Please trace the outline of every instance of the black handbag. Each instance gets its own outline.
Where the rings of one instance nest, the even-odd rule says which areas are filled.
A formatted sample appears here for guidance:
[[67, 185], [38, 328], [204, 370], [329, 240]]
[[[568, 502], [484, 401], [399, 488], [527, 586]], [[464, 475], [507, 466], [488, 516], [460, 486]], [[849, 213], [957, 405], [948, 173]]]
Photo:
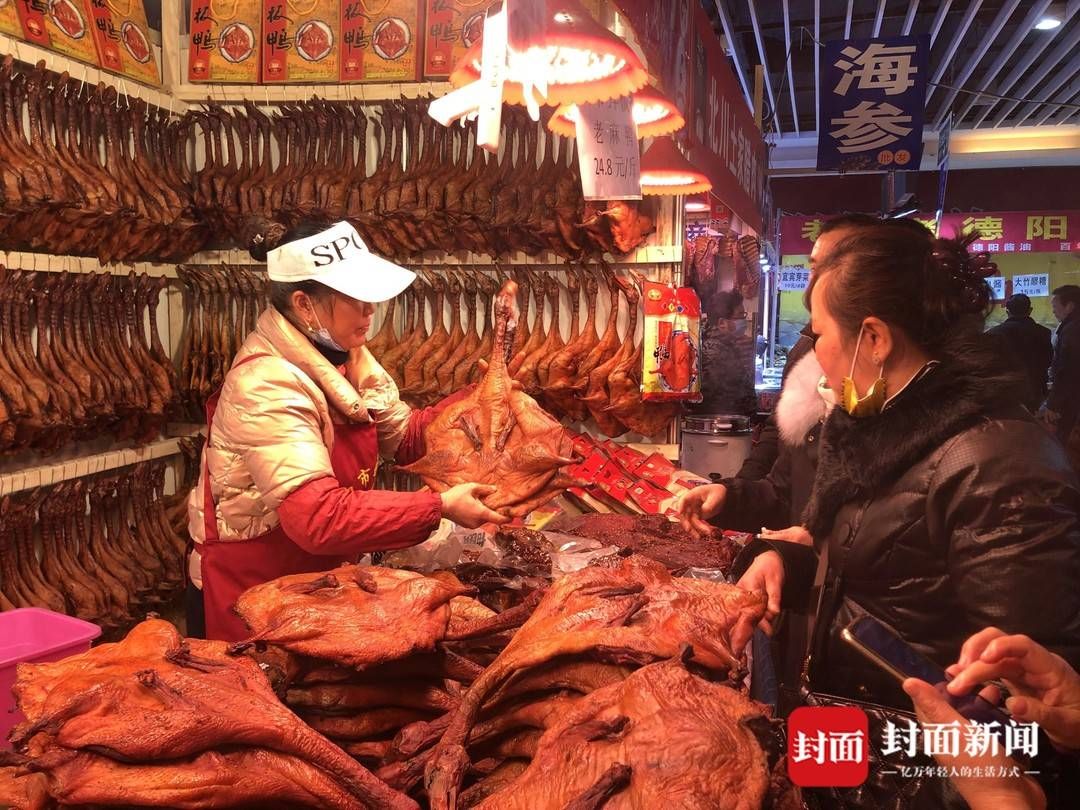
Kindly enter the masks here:
[[[810, 687], [810, 665], [813, 654], [821, 649], [819, 634], [827, 631], [827, 626], [818, 620], [826, 607], [824, 599], [829, 553], [827, 546], [822, 549], [814, 584], [817, 591], [817, 610], [811, 615], [802, 670], [800, 695], [802, 704], [809, 707], [854, 707], [863, 710], [867, 716], [869, 736], [868, 744], [869, 774], [863, 785], [846, 788], [808, 788], [803, 791], [805, 803], [812, 810], [950, 810], [967, 808], [967, 804], [946, 778], [924, 776], [926, 768], [937, 767], [932, 758], [920, 753], [910, 757], [904, 752], [890, 753], [887, 758], [883, 752], [886, 724], [892, 722], [896, 727], [905, 728], [916, 719], [915, 713], [877, 704], [813, 691]], [[833, 597], [827, 610], [831, 613], [842, 597], [843, 566], [841, 563], [833, 588]], [[865, 510], [865, 504], [854, 520], [860, 522]]]

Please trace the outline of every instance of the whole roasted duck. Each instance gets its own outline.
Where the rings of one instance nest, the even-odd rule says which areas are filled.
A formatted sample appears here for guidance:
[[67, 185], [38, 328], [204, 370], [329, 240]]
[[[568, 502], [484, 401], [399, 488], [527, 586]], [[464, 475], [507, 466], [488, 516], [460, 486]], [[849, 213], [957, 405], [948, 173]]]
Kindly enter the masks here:
[[507, 280], [495, 301], [495, 336], [488, 368], [476, 389], [464, 399], [445, 409], [426, 429], [427, 455], [402, 470], [419, 475], [435, 491], [442, 492], [460, 483], [472, 482], [493, 484], [498, 491], [486, 499], [488, 507], [510, 516], [524, 515], [546, 502], [574, 482], [570, 477], [561, 473], [561, 468], [574, 463], [571, 438], [558, 422], [512, 380], [508, 372], [507, 357], [518, 315], [516, 304], [517, 283]]

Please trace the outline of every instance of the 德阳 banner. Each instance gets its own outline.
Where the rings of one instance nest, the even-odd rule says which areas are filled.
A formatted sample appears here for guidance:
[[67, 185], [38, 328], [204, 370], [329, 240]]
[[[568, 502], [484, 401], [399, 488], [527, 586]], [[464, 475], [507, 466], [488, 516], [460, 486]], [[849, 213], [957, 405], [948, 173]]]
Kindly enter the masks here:
[[921, 160], [929, 42], [928, 37], [893, 37], [836, 41], [825, 43], [819, 85], [821, 130], [818, 137], [817, 170], [918, 170]]
[[[1080, 210], [1067, 211], [1048, 211], [947, 213], [943, 215], [937, 235], [950, 238], [960, 235], [975, 234], [976, 238], [969, 247], [970, 252], [1002, 253], [1067, 253], [1080, 250]], [[784, 215], [781, 220], [780, 233], [780, 251], [782, 256], [808, 255], [828, 216], [800, 216]], [[912, 217], [933, 232], [935, 228], [935, 216], [930, 213], [921, 213]]]

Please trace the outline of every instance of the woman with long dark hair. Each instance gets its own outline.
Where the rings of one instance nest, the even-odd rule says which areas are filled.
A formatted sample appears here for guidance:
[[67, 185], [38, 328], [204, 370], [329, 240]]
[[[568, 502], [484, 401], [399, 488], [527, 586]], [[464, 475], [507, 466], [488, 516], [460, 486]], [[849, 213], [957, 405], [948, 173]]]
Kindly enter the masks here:
[[807, 293], [817, 358], [836, 403], [824, 425], [814, 487], [802, 520], [814, 545], [758, 540], [747, 547], [734, 569], [742, 587], [766, 592], [771, 617], [782, 608], [811, 608], [815, 616], [804, 687], [810, 692], [904, 709], [911, 705], [899, 682], [842, 640], [842, 630], [856, 619], [869, 614], [943, 669], [959, 659], [964, 640], [989, 625], [1027, 635], [1076, 666], [1080, 658], [1080, 486], [1061, 447], [1018, 402], [1017, 385], [981, 330], [992, 300], [985, 278], [993, 270], [986, 258], [968, 255], [969, 240], [937, 240], [883, 226], [859, 229], [836, 247], [816, 270]]

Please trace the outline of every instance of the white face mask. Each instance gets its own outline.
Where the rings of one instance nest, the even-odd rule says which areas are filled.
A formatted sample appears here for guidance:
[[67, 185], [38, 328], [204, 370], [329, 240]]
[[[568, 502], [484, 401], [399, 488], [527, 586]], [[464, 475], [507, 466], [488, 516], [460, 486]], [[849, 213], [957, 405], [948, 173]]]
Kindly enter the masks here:
[[348, 351], [334, 340], [327, 329], [322, 326], [321, 320], [313, 308], [312, 310], [315, 315], [318, 327], [310, 331], [311, 336], [314, 341], [325, 348], [341, 352], [346, 352]]

